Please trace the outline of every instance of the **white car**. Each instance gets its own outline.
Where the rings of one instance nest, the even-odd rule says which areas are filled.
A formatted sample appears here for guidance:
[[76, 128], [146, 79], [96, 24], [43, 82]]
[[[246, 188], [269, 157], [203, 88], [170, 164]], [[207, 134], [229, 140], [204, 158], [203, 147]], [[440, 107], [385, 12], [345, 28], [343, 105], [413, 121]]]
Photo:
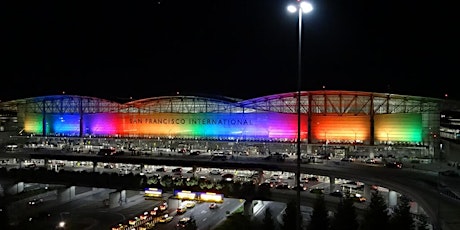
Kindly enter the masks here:
[[210, 209], [216, 209], [218, 207], [216, 203], [211, 203], [209, 206]]
[[187, 207], [187, 208], [191, 208], [195, 207], [196, 203], [195, 201], [185, 201], [181, 204], [183, 205]]
[[187, 206], [183, 205], [179, 206], [176, 210], [177, 215], [178, 214], [182, 214], [186, 212], [187, 210]]

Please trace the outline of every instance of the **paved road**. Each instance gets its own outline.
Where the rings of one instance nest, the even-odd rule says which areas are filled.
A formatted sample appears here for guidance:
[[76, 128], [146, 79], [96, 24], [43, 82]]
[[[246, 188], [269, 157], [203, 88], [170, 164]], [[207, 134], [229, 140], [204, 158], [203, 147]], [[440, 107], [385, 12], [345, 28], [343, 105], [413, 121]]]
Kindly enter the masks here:
[[[460, 229], [460, 224], [457, 222], [459, 211], [456, 197], [460, 194], [460, 185], [458, 178], [452, 178], [438, 175], [438, 172], [449, 169], [458, 171], [457, 169], [450, 167], [445, 162], [437, 162], [430, 164], [423, 164], [405, 165], [403, 170], [382, 169], [381, 174], [376, 174], [370, 179], [377, 182], [381, 181], [382, 183], [392, 185], [398, 192], [410, 194], [417, 199], [423, 207], [439, 207], [429, 210], [425, 210], [432, 217], [440, 217], [440, 225], [447, 229], [453, 230]], [[315, 165], [305, 165], [310, 169], [326, 171], [335, 171], [348, 175], [349, 178], [360, 177], [365, 180], [365, 176], [367, 169], [358, 164], [344, 164], [331, 161], [325, 164]], [[409, 184], [413, 187], [412, 190], [416, 187], [421, 188], [417, 190], [420, 194], [416, 194], [408, 189], [399, 185], [406, 185]], [[258, 160], [245, 157], [242, 159], [251, 160]]]

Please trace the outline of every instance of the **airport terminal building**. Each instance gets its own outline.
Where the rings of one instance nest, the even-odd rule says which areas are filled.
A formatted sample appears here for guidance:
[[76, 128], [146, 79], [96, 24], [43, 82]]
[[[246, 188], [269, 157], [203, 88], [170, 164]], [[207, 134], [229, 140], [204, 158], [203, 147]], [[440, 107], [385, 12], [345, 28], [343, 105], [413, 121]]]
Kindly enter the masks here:
[[458, 109], [458, 103], [435, 98], [369, 92], [321, 90], [322, 91], [302, 91], [300, 97], [300, 114], [298, 113], [297, 92], [292, 92], [265, 96], [246, 100], [224, 97], [211, 97], [179, 95], [148, 98], [124, 103], [120, 103], [100, 98], [74, 95], [54, 95], [13, 100], [0, 103], [0, 132], [47, 137], [114, 138], [156, 139], [172, 139], [196, 141], [211, 141], [265, 143], [295, 143], [298, 133], [298, 119], [300, 115], [300, 132], [301, 142], [308, 152], [325, 145], [330, 147], [347, 148], [390, 146], [412, 149], [425, 156], [439, 157], [441, 145], [441, 115], [443, 111]]

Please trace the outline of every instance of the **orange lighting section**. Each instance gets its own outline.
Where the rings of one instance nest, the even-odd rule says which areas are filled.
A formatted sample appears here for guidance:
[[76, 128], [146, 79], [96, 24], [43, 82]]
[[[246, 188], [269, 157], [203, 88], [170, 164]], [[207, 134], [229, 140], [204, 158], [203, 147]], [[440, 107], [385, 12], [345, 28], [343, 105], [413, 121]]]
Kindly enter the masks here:
[[370, 120], [369, 116], [312, 116], [311, 128], [312, 134], [312, 139], [318, 140], [326, 142], [361, 142], [370, 138]]

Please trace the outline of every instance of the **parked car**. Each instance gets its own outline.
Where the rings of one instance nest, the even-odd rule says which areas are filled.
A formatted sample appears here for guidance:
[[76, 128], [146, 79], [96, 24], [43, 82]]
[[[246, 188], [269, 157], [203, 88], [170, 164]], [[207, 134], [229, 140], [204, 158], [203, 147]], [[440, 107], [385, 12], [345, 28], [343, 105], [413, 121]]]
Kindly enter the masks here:
[[349, 157], [345, 157], [341, 159], [341, 161], [346, 162], [353, 162], [356, 160], [353, 158]]
[[336, 191], [331, 192], [329, 195], [342, 198], [343, 196], [344, 198], [344, 196], [343, 192], [339, 190], [334, 190]]
[[259, 189], [264, 188], [269, 188], [267, 189], [272, 188], [274, 187], [274, 183], [268, 182], [264, 182], [259, 185]]
[[284, 155], [277, 153], [274, 154], [266, 157], [265, 156], [264, 160], [271, 161], [279, 161], [277, 162], [285, 161], [285, 157], [286, 158]]
[[221, 172], [218, 170], [214, 169], [210, 171], [210, 174], [213, 175], [221, 175]]
[[319, 194], [324, 194], [324, 189], [322, 188], [312, 188], [311, 190], [310, 188], [310, 193]]
[[281, 184], [277, 184], [275, 188], [278, 189], [291, 189], [289, 185], [285, 183], [279, 183]]
[[176, 175], [181, 175], [182, 173], [182, 168], [175, 168], [173, 169], [172, 170], [173, 174]]
[[[300, 184], [300, 191], [307, 191], [308, 187], [306, 185], [302, 184]], [[293, 186], [290, 188], [295, 191], [297, 191], [297, 185]]]
[[31, 200], [27, 203], [31, 206], [37, 206], [43, 204], [44, 200], [43, 202], [43, 199], [40, 198], [36, 198]]
[[460, 176], [459, 173], [453, 170], [447, 170], [439, 172], [440, 175], [452, 177], [458, 177]]
[[352, 200], [356, 202], [360, 202], [361, 203], [367, 201], [365, 200], [367, 199], [360, 194], [356, 193], [354, 194], [350, 194], [349, 196]]
[[376, 164], [376, 163], [375, 159], [371, 158], [369, 158], [364, 161], [366, 164]]
[[159, 172], [165, 172], [166, 171], [164, 167], [160, 167], [162, 168], [158, 168], [154, 171]]
[[227, 159], [227, 156], [225, 155], [218, 154], [214, 155], [210, 158], [215, 161], [219, 160], [224, 161], [228, 160]]
[[229, 173], [222, 175], [222, 179], [226, 181], [232, 181], [234, 177], [234, 175], [232, 174]]
[[38, 166], [34, 163], [24, 163], [24, 167], [27, 168], [32, 169], [37, 167]]
[[385, 167], [390, 168], [397, 168], [401, 169], [403, 165], [401, 162], [387, 162], [386, 164], [385, 162]]

